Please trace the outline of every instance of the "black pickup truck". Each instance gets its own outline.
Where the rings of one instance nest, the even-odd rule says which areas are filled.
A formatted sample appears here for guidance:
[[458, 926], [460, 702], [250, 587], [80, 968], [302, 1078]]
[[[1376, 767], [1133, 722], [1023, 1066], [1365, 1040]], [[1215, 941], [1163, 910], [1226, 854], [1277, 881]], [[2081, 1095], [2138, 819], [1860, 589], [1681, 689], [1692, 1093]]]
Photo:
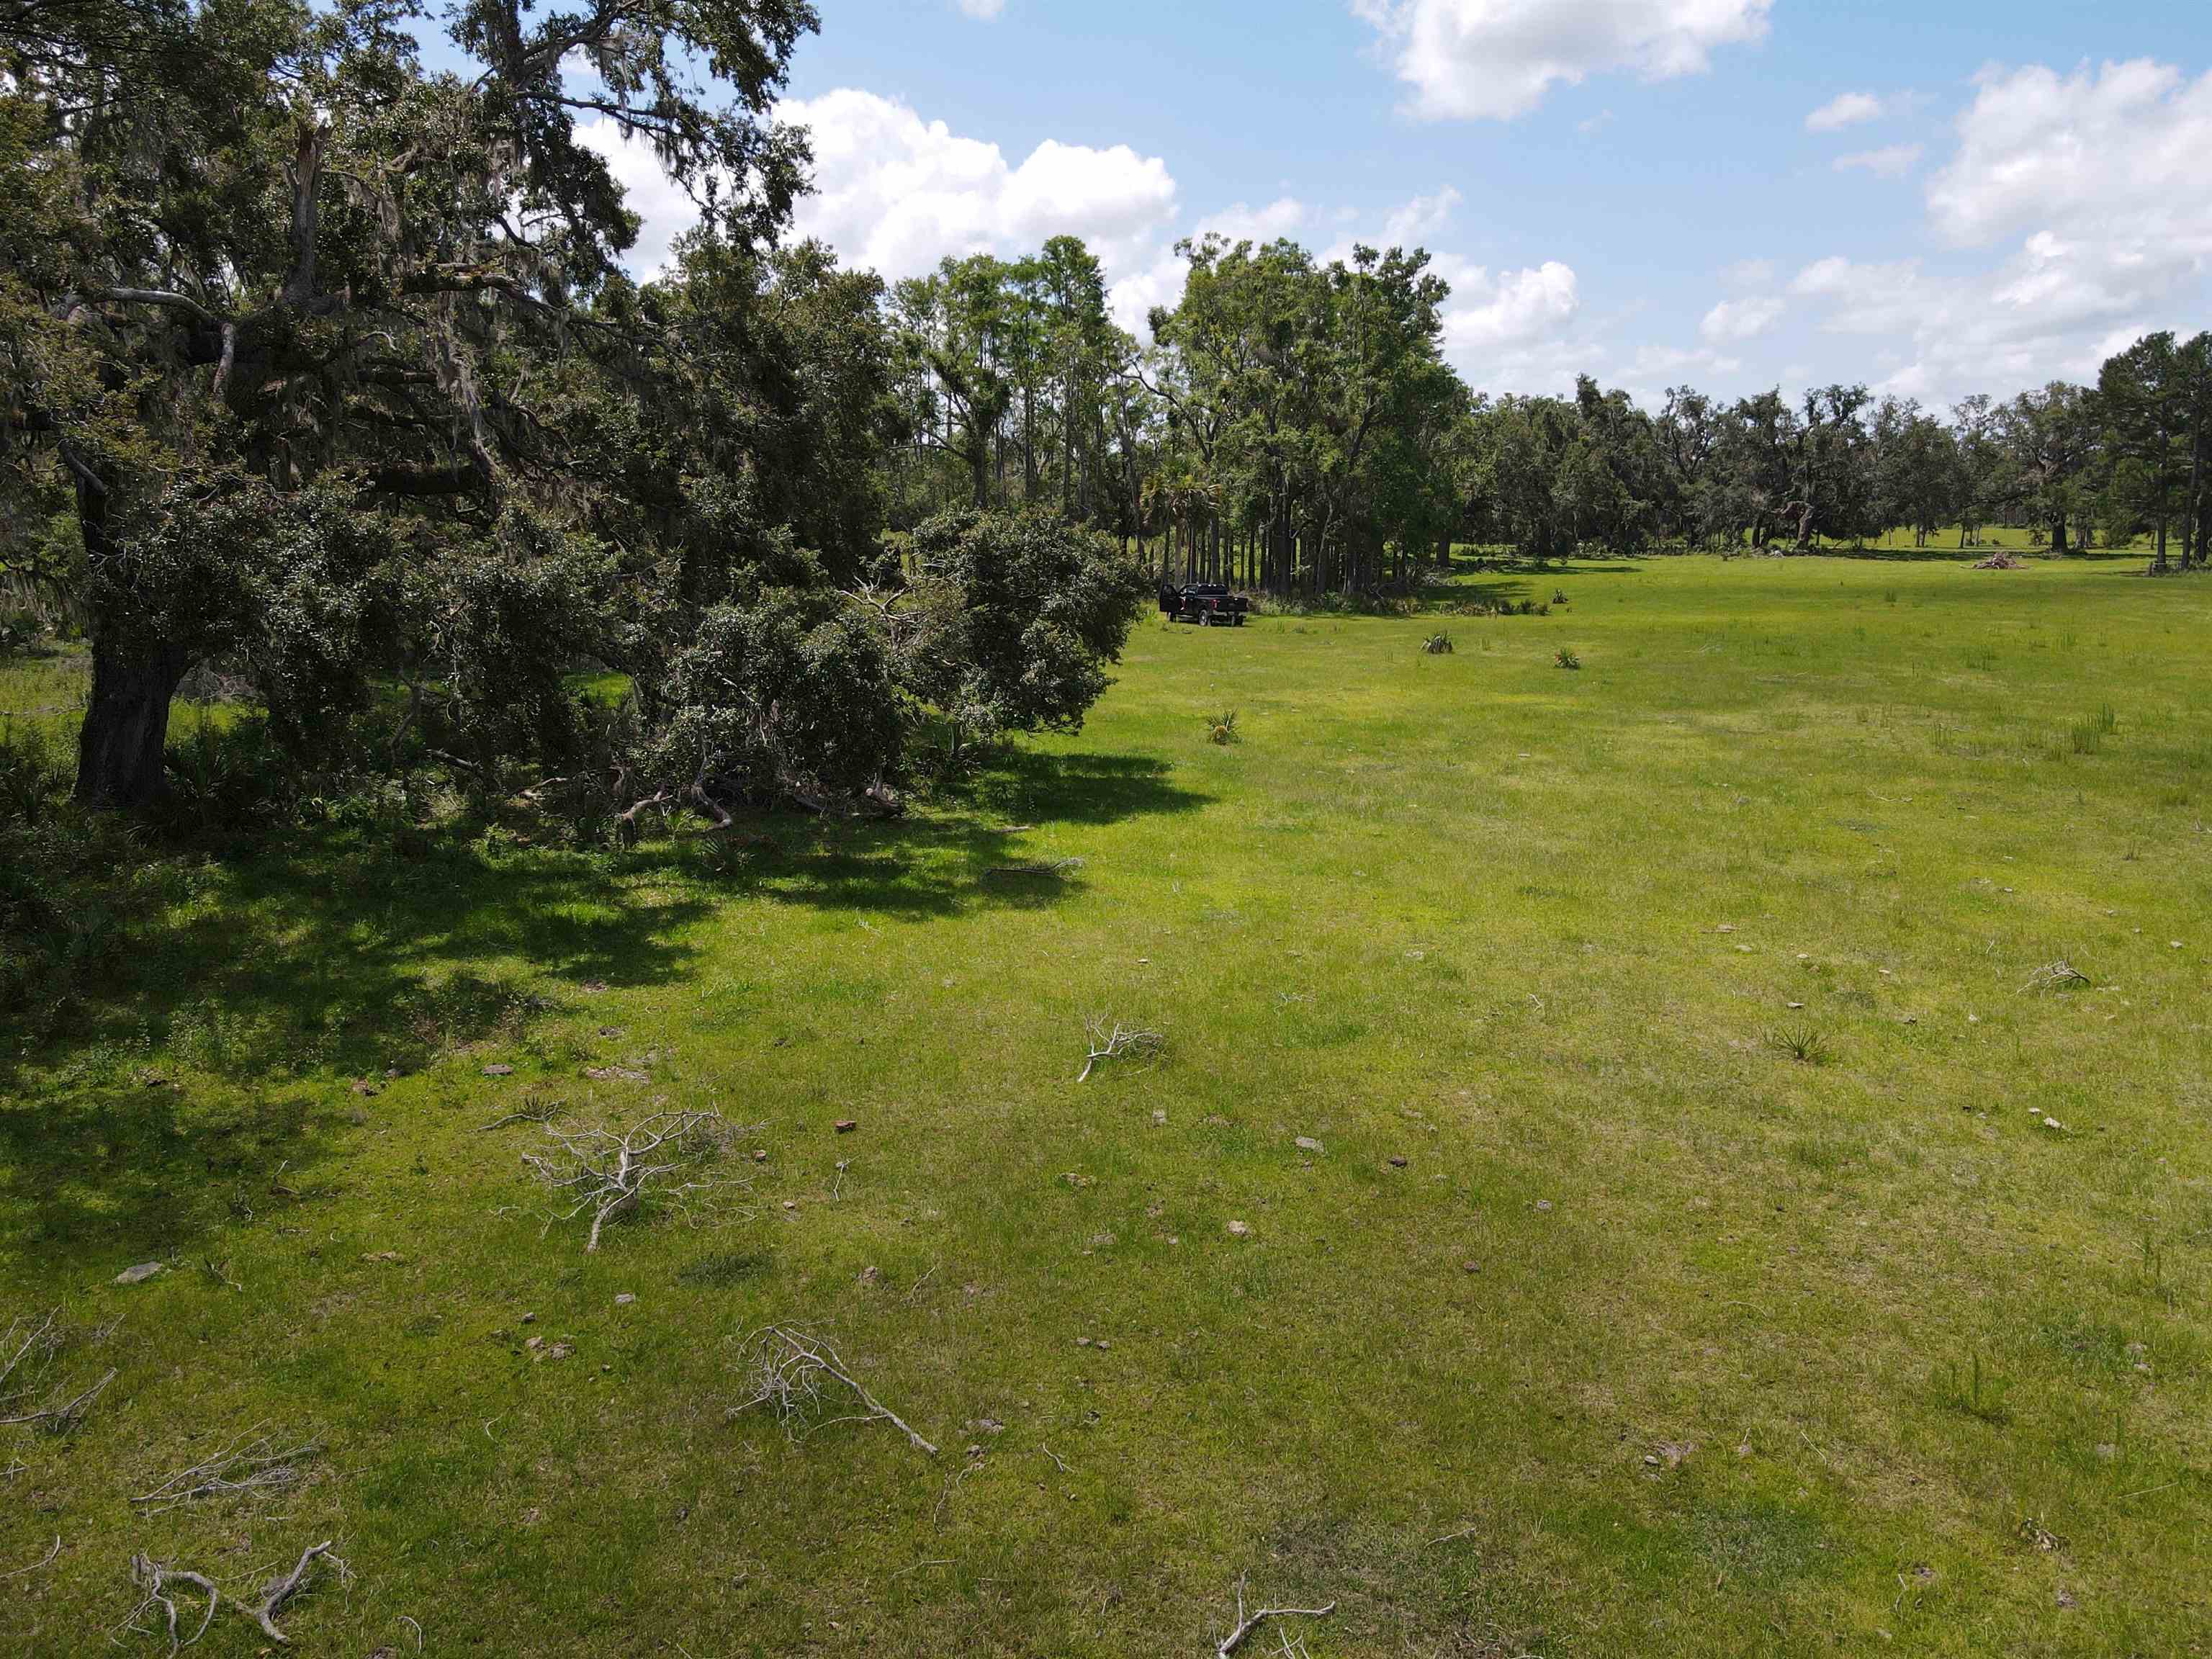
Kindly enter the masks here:
[[1249, 610], [1249, 599], [1218, 583], [1199, 583], [1179, 587], [1164, 585], [1159, 589], [1160, 611], [1171, 621], [1205, 626], [1243, 626]]

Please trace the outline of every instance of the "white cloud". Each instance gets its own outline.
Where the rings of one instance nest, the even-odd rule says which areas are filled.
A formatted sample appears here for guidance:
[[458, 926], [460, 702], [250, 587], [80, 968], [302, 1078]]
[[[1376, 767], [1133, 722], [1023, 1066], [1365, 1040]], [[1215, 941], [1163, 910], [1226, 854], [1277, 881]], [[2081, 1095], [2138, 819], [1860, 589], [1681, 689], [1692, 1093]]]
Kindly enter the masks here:
[[1463, 266], [1445, 271], [1454, 290], [1443, 317], [1446, 351], [1462, 363], [1505, 347], [1524, 348], [1540, 339], [1558, 334], [1575, 319], [1580, 307], [1578, 278], [1571, 266], [1552, 260], [1538, 267], [1500, 272], [1493, 278], [1485, 268]]
[[1863, 170], [1881, 178], [1899, 178], [1917, 167], [1923, 153], [1923, 147], [1917, 143], [1903, 143], [1869, 151], [1849, 154], [1837, 158], [1833, 164], [1836, 171]]
[[1383, 246], [1413, 248], [1441, 232], [1463, 199], [1458, 189], [1447, 185], [1432, 196], [1413, 198], [1386, 219]]
[[1934, 275], [1915, 260], [1877, 265], [1824, 259], [1800, 272], [1796, 290], [1824, 307], [1820, 325], [1830, 331], [1892, 337], [1906, 349], [1902, 365], [1887, 384], [1952, 398], [1973, 390], [2003, 394], [2057, 375], [2090, 379], [2104, 356], [2151, 327], [2191, 329], [2212, 320], [2212, 192], [2204, 183], [2203, 158], [2212, 152], [2212, 74], [2192, 82], [2171, 67], [2140, 60], [2062, 74], [2044, 65], [1986, 71], [1957, 124], [1958, 151], [1926, 186], [1929, 225], [1940, 240], [1984, 258]]
[[1771, 295], [1755, 295], [1719, 302], [1705, 316], [1699, 331], [1707, 341], [1714, 343], [1745, 342], [1765, 333], [1788, 309], [1784, 301]]
[[969, 17], [981, 21], [989, 21], [997, 18], [1003, 11], [1006, 0], [955, 0], [958, 9]]
[[685, 191], [669, 179], [662, 165], [645, 142], [624, 139], [612, 119], [600, 117], [577, 125], [578, 141], [603, 155], [613, 178], [623, 187], [626, 205], [642, 220], [638, 238], [624, 263], [641, 282], [658, 276], [668, 263], [672, 239], [697, 222], [697, 208]]
[[1830, 132], [1879, 118], [1887, 112], [1883, 100], [1875, 94], [1861, 92], [1844, 93], [1806, 116], [1805, 128], [1811, 132]]
[[1773, 0], [1351, 0], [1353, 12], [1376, 27], [1393, 47], [1398, 76], [1413, 88], [1413, 112], [1424, 118], [1514, 118], [1533, 111], [1556, 84], [1577, 85], [1592, 74], [1626, 70], [1655, 81], [1705, 71], [1716, 48], [1763, 39]]
[[891, 282], [925, 272], [947, 255], [1029, 251], [1055, 234], [1080, 235], [1110, 270], [1131, 264], [1147, 250], [1176, 208], [1176, 187], [1164, 161], [1121, 145], [1099, 149], [1047, 139], [1014, 167], [994, 143], [953, 134], [943, 121], [926, 121], [908, 105], [869, 92], [843, 88], [810, 100], [790, 100], [778, 106], [778, 118], [809, 128], [815, 154], [814, 193], [802, 200], [794, 219], [798, 233], [827, 240], [849, 263], [872, 267]]

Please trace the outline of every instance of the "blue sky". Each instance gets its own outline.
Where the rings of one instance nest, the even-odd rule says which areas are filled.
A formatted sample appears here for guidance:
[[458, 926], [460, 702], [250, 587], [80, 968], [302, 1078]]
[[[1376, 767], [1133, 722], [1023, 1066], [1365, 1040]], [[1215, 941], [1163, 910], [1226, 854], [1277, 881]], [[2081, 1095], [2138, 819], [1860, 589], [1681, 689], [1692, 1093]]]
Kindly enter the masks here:
[[[1265, 5], [1194, 0], [822, 0], [823, 30], [798, 52], [787, 110], [815, 131], [821, 191], [800, 221], [855, 261], [904, 276], [952, 251], [1017, 252], [1061, 229], [1086, 236], [1105, 258], [1125, 321], [1175, 295], [1174, 239], [1209, 226], [1236, 234], [1288, 234], [1322, 252], [1359, 240], [1419, 242], [1454, 284], [1450, 353], [1472, 382], [1488, 390], [1561, 391], [1581, 369], [1652, 399], [1681, 381], [1722, 393], [1839, 379], [1865, 381], [1936, 402], [2088, 373], [2112, 343], [2145, 328], [2212, 324], [2212, 7], [2115, 0], [2094, 7], [2040, 0], [1281, 0]], [[646, 264], [683, 215], [634, 155], [623, 167], [650, 222]]]

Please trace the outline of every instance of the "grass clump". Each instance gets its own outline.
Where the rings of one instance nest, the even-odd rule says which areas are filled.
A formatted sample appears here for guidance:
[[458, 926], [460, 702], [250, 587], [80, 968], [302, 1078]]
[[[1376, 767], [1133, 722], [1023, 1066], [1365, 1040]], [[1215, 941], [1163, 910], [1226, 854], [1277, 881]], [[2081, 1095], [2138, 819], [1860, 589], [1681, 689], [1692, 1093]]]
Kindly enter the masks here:
[[1794, 1062], [1815, 1066], [1826, 1065], [1832, 1055], [1825, 1036], [1815, 1028], [1800, 1025], [1778, 1029], [1767, 1033], [1765, 1041], [1770, 1048], [1786, 1054]]
[[1578, 653], [1572, 647], [1562, 647], [1555, 650], [1553, 659], [1555, 666], [1564, 670], [1578, 671], [1583, 665]]
[[1208, 740], [1214, 744], [1224, 746], [1242, 742], [1242, 735], [1239, 728], [1237, 710], [1231, 709], [1209, 718], [1207, 721]]
[[1452, 654], [1455, 649], [1452, 637], [1449, 632], [1439, 631], [1428, 635], [1422, 642], [1420, 648], [1423, 653], [1431, 655]]

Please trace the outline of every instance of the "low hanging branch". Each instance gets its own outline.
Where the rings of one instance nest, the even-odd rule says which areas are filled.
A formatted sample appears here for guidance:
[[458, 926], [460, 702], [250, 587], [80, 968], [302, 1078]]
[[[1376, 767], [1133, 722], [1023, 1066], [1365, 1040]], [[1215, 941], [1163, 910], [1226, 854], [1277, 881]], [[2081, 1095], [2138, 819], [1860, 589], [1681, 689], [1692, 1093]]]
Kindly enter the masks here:
[[132, 1498], [131, 1503], [149, 1516], [207, 1498], [244, 1492], [272, 1492], [293, 1488], [304, 1477], [300, 1465], [323, 1452], [321, 1442], [313, 1438], [285, 1449], [256, 1425], [213, 1455], [171, 1475], [147, 1492]]
[[[831, 1346], [802, 1329], [771, 1324], [744, 1340], [742, 1362], [752, 1374], [755, 1392], [750, 1399], [730, 1409], [732, 1417], [758, 1407], [769, 1407], [795, 1438], [835, 1422], [884, 1420], [898, 1429], [917, 1449], [934, 1457], [939, 1449], [878, 1400], [850, 1374]], [[860, 1413], [807, 1422], [823, 1406], [826, 1383], [842, 1385], [865, 1408]]]
[[546, 1225], [591, 1215], [586, 1253], [596, 1253], [603, 1228], [611, 1220], [640, 1208], [648, 1192], [690, 1214], [712, 1206], [718, 1193], [743, 1182], [708, 1174], [704, 1167], [720, 1156], [735, 1131], [714, 1110], [658, 1113], [624, 1132], [592, 1125], [571, 1131], [548, 1121], [543, 1129], [555, 1148], [545, 1156], [526, 1154], [523, 1160], [569, 1207], [550, 1217]]
[[1085, 1082], [1098, 1065], [1114, 1060], [1156, 1060], [1165, 1048], [1164, 1035], [1149, 1029], [1126, 1027], [1119, 1023], [1096, 1018], [1087, 1022], [1089, 1048], [1085, 1065], [1076, 1081]]
[[[1290, 1617], [1321, 1618], [1333, 1614], [1337, 1604], [1333, 1601], [1318, 1608], [1261, 1608], [1247, 1614], [1244, 1600], [1244, 1579], [1241, 1575], [1237, 1589], [1237, 1624], [1217, 1646], [1217, 1659], [1228, 1659], [1261, 1625], [1269, 1620]], [[1287, 1638], [1285, 1647], [1289, 1650]]]

